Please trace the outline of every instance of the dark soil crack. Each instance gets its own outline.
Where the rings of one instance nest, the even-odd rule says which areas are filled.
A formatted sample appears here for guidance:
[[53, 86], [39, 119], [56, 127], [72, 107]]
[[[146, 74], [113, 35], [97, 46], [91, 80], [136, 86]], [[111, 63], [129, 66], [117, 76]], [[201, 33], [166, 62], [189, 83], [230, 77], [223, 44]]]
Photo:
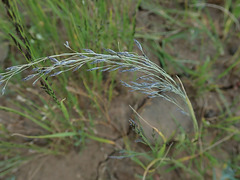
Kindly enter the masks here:
[[[99, 178], [100, 174], [100, 169], [103, 164], [108, 162], [108, 160], [113, 159], [110, 157], [119, 151], [120, 150], [114, 150], [108, 154], [106, 159], [103, 160], [98, 163], [97, 170], [97, 174], [95, 179], [98, 180], [99, 180], [100, 176]], [[127, 133], [125, 135], [121, 135], [113, 140], [115, 142], [116, 142], [121, 139], [125, 136], [129, 136], [132, 131], [132, 128], [129, 126]], [[125, 144], [119, 146], [123, 149], [124, 147], [124, 145]], [[114, 177], [117, 179], [118, 179], [116, 176]]]

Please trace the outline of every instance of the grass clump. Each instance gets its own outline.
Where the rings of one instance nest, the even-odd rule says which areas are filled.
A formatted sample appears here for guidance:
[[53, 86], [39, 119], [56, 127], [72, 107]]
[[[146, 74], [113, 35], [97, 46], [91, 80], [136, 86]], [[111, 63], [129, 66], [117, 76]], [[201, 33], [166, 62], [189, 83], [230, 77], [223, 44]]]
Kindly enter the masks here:
[[[63, 73], [70, 71], [74, 72], [80, 69], [82, 66], [90, 64], [94, 66], [86, 71], [95, 71], [106, 72], [119, 71], [120, 73], [129, 72], [138, 73], [139, 77], [137, 77], [136, 81], [132, 81], [128, 83], [121, 81], [121, 84], [126, 87], [131, 89], [131, 91], [137, 91], [141, 93], [146, 94], [151, 98], [161, 97], [175, 105], [182, 112], [192, 117], [195, 130], [195, 138], [198, 138], [198, 126], [192, 106], [181, 82], [177, 76], [178, 83], [160, 67], [151, 61], [149, 59], [145, 54], [142, 47], [139, 42], [135, 40], [136, 45], [142, 54], [140, 55], [134, 53], [123, 51], [125, 52], [116, 52], [110, 49], [104, 49], [108, 54], [97, 53], [89, 49], [83, 49], [86, 53], [80, 53], [73, 50], [67, 41], [64, 45], [73, 52], [50, 56], [48, 57], [40, 58], [30, 63], [9, 67], [6, 72], [0, 74], [3, 87], [2, 90], [2, 94], [4, 94], [5, 89], [10, 79], [15, 75], [30, 69], [32, 73], [21, 80], [26, 81], [33, 80], [33, 86], [42, 78], [46, 76], [48, 78], [58, 76]], [[130, 123], [143, 140], [143, 142], [151, 148], [151, 154], [145, 153], [138, 153], [133, 155], [127, 151], [128, 155], [124, 155], [123, 157], [130, 157], [144, 168], [145, 170], [143, 177], [145, 179], [151, 167], [157, 165], [157, 167], [164, 162], [170, 162], [174, 162], [166, 157], [168, 152], [166, 144], [168, 140], [164, 136], [157, 128], [152, 127], [160, 136], [163, 139], [164, 145], [159, 144], [157, 141], [155, 145], [152, 145], [144, 135], [144, 133], [141, 128], [132, 120]], [[21, 136], [31, 138], [48, 138], [63, 137], [76, 136], [80, 135], [77, 130], [77, 129], [72, 126], [73, 131], [71, 132], [55, 133], [47, 135], [37, 136], [27, 136], [19, 134], [14, 134]], [[155, 157], [148, 166], [144, 166], [139, 159], [137, 159], [136, 155], [150, 156], [147, 159]], [[97, 141], [110, 144], [115, 145], [115, 142], [108, 140], [95, 137], [85, 133], [84, 136]], [[186, 104], [189, 109], [187, 112], [177, 100], [171, 96], [172, 93], [180, 97]], [[69, 119], [68, 112], [61, 101], [61, 108], [66, 119]], [[178, 165], [182, 162], [175, 161]], [[51, 62], [49, 66], [47, 61]], [[120, 159], [121, 157], [114, 157]], [[136, 113], [134, 109], [132, 110]], [[151, 126], [147, 121], [149, 126]]]
[[[239, 7], [236, 2], [228, 1], [223, 5], [217, 6], [196, 1], [176, 3], [152, 1], [143, 1], [139, 10], [137, 5], [133, 8], [130, 1], [106, 1], [79, 1], [73, 2], [55, 0], [38, 2], [30, 1], [21, 1], [26, 8], [23, 13], [17, 13], [17, 3], [10, 3], [8, 10], [12, 17], [12, 26], [2, 18], [0, 22], [6, 35], [10, 33], [9, 39], [13, 39], [28, 61], [27, 65], [20, 61], [16, 61], [17, 57], [11, 55], [11, 64], [18, 64], [0, 72], [0, 81], [2, 94], [12, 95], [16, 91], [18, 95], [25, 97], [26, 91], [35, 89], [27, 87], [31, 81], [34, 86], [40, 85], [50, 96], [56, 104], [49, 103], [48, 97], [40, 93], [33, 98], [27, 97], [25, 103], [12, 102], [18, 109], [0, 106], [1, 110], [18, 115], [22, 118], [30, 120], [44, 131], [38, 134], [10, 132], [4, 131], [0, 145], [1, 153], [6, 159], [0, 163], [0, 172], [7, 173], [29, 158], [24, 158], [19, 149], [31, 150], [45, 154], [57, 154], [68, 151], [74, 144], [74, 148], [82, 147], [88, 139], [117, 146], [116, 141], [102, 138], [95, 134], [95, 122], [97, 118], [106, 119], [105, 124], [114, 124], [109, 116], [107, 111], [114, 96], [114, 86], [118, 86], [115, 80], [117, 73], [132, 73], [138, 75], [134, 82], [120, 81], [122, 85], [133, 91], [137, 91], [146, 95], [150, 98], [162, 98], [168, 101], [181, 112], [191, 117], [195, 128], [196, 141], [187, 138], [181, 139], [177, 142], [169, 142], [158, 129], [148, 124], [163, 140], [163, 144], [157, 141], [153, 144], [147, 139], [141, 126], [132, 119], [129, 123], [140, 137], [136, 142], [144, 144], [144, 148], [140, 145], [135, 148], [135, 143], [125, 139], [125, 150], [119, 152], [121, 156], [111, 156], [117, 159], [130, 158], [144, 170], [140, 179], [155, 179], [173, 171], [184, 179], [215, 179], [228, 177], [229, 178], [239, 177], [239, 159], [238, 150], [234, 144], [239, 142], [239, 133], [237, 127], [239, 120], [239, 99], [236, 92], [239, 86], [230, 81], [235, 81], [234, 77], [238, 77], [239, 49], [232, 58], [224, 63], [222, 55], [226, 53], [226, 43], [232, 40], [234, 24], [238, 29]], [[131, 51], [134, 37], [141, 38], [147, 45], [144, 51], [142, 47], [138, 41], [134, 41], [142, 54], [124, 51]], [[142, 15], [150, 17], [147, 21], [142, 18], [143, 26], [135, 29], [135, 17], [138, 10], [142, 11]], [[195, 113], [182, 84], [178, 77], [182, 79], [188, 90], [194, 97], [197, 109]], [[151, 61], [154, 57], [147, 58], [145, 51], [155, 55], [159, 61], [160, 67]], [[35, 146], [33, 140], [47, 140], [47, 147]], [[23, 144], [13, 143], [16, 135], [29, 140]], [[59, 46], [59, 42], [64, 42], [70, 40], [64, 44], [70, 52], [59, 54], [64, 46]], [[14, 75], [18, 85], [21, 79], [28, 83], [21, 83], [21, 87], [14, 85], [10, 81]], [[188, 109], [183, 108], [178, 99], [172, 97], [171, 93], [177, 96], [187, 104]], [[225, 154], [225, 147], [231, 147], [228, 151], [228, 158], [219, 158], [219, 154]], [[215, 102], [213, 118], [208, 108], [211, 102]], [[229, 103], [231, 89], [234, 88], [234, 101]], [[15, 35], [14, 24], [18, 26], [20, 31]], [[198, 98], [203, 99], [205, 104], [201, 106]], [[209, 97], [209, 93], [216, 95], [213, 100]], [[118, 50], [118, 44], [122, 45], [124, 50]], [[228, 86], [223, 80], [229, 78]], [[141, 118], [137, 112], [132, 108], [137, 117]], [[178, 75], [171, 76], [166, 73], [174, 73]], [[59, 100], [59, 97], [66, 97], [66, 100]], [[195, 119], [196, 112], [200, 126]], [[91, 111], [87, 109], [94, 108], [98, 111]], [[92, 103], [84, 101], [88, 98]], [[215, 16], [211, 14], [214, 8]], [[46, 54], [56, 54], [47, 57]], [[83, 49], [85, 47], [92, 49]]]

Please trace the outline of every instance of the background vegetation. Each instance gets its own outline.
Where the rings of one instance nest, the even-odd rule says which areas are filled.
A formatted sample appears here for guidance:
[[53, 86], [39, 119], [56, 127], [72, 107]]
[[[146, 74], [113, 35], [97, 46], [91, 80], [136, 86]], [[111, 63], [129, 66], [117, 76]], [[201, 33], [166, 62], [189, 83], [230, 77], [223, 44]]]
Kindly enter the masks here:
[[[109, 48], [115, 51], [135, 51], [133, 38], [140, 40], [147, 55], [173, 77], [177, 75], [181, 78], [192, 102], [200, 128], [199, 132], [200, 136], [198, 140], [194, 142], [187, 138], [164, 144], [156, 144], [152, 147], [134, 143], [136, 138], [121, 130], [110, 115], [109, 110], [117, 96], [122, 97], [131, 92], [117, 91], [122, 78], [120, 73], [114, 71], [106, 73], [99, 71], [88, 72], [87, 69], [94, 68], [95, 64], [89, 64], [78, 71], [64, 73], [55, 78], [45, 76], [33, 88], [31, 82], [20, 81], [31, 72], [26, 72], [16, 75], [9, 83], [5, 91], [5, 95], [0, 98], [0, 177], [12, 179], [17, 178], [16, 170], [25, 162], [36, 161], [41, 156], [50, 154], [59, 155], [67, 154], [73, 150], [81, 152], [84, 147], [88, 146], [87, 142], [92, 141], [109, 145], [117, 152], [122, 149], [120, 156], [111, 156], [115, 159], [129, 158], [142, 170], [134, 172], [133, 176], [137, 179], [156, 179], [161, 177], [174, 178], [166, 175], [173, 172], [182, 179], [240, 179], [239, 130], [240, 122], [240, 99], [238, 94], [240, 90], [239, 71], [240, 54], [239, 45], [240, 27], [239, 23], [240, 13], [240, 1], [214, 1], [202, 3], [195, 1], [178, 1], [174, 2], [115, 0], [78, 1], [46, 0], [42, 1], [30, 0], [12, 1], [2, 0], [0, 8], [0, 34], [2, 43], [8, 43], [8, 57], [1, 63], [0, 72], [4, 72], [7, 67], [31, 62], [38, 58], [71, 51], [63, 46], [67, 40], [73, 49], [83, 53], [83, 48], [91, 49], [99, 53], [104, 53], [104, 48]], [[115, 130], [124, 142], [119, 149], [118, 139], [110, 136], [100, 136], [96, 132], [97, 123]], [[137, 132], [139, 128], [132, 124]], [[120, 116], [117, 112], [114, 116]]]

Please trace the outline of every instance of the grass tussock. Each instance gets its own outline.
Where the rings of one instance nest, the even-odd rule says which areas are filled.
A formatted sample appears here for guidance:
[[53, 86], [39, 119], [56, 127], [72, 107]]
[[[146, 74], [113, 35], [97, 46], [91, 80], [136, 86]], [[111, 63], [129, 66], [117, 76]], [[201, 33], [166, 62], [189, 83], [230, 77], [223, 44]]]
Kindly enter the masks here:
[[[23, 0], [19, 2], [4, 0], [0, 9], [0, 27], [5, 41], [9, 42], [10, 52], [8, 58], [1, 64], [0, 73], [0, 81], [1, 93], [0, 110], [3, 115], [13, 115], [9, 122], [0, 121], [0, 178], [10, 174], [22, 164], [42, 155], [67, 153], [72, 149], [79, 151], [91, 140], [113, 146], [114, 152], [109, 155], [106, 160], [119, 159], [130, 159], [143, 170], [134, 174], [135, 179], [176, 179], [175, 174], [182, 179], [239, 179], [240, 174], [239, 137], [239, 90], [239, 50], [238, 46], [239, 32], [239, 1], [228, 1], [216, 4], [193, 2], [179, 2], [175, 3], [152, 1], [73, 1], [33, 1]], [[195, 139], [189, 139], [182, 130], [182, 136], [170, 141], [155, 127], [146, 122], [153, 130], [153, 137], [156, 133], [163, 141], [157, 139], [154, 144], [145, 136], [142, 126], [134, 119], [129, 120], [130, 126], [137, 136], [135, 143], [131, 136], [120, 133], [125, 145], [119, 145], [117, 141], [110, 136], [100, 136], [97, 132], [97, 124], [116, 130], [116, 124], [109, 115], [109, 110], [113, 99], [120, 94], [118, 84], [124, 85], [132, 93], [138, 92], [149, 98], [161, 98], [165, 101], [171, 102], [174, 107], [187, 116], [191, 117], [194, 128]], [[11, 128], [17, 123], [11, 120], [17, 117], [25, 122], [26, 127], [18, 129]], [[132, 74], [134, 78], [130, 81], [122, 80], [123, 74]], [[185, 104], [188, 109], [183, 108], [182, 104], [172, 94], [180, 98]], [[134, 108], [130, 106], [135, 116], [142, 118]], [[134, 47], [138, 48], [140, 54], [132, 52]], [[62, 41], [68, 52], [63, 53]], [[133, 38], [141, 39], [141, 44]], [[39, 131], [32, 131], [36, 126]]]

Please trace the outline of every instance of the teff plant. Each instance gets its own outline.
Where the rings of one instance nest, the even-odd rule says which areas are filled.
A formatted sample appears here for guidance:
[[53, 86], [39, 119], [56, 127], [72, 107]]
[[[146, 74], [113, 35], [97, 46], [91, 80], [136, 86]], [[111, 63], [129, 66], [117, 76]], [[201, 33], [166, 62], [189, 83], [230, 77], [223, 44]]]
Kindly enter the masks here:
[[[193, 121], [196, 138], [198, 137], [198, 126], [196, 118], [190, 101], [185, 91], [182, 83], [178, 77], [179, 84], [159, 66], [151, 61], [149, 59], [145, 54], [141, 45], [137, 40], [134, 40], [142, 55], [139, 55], [135, 53], [127, 52], [116, 52], [110, 49], [105, 49], [108, 54], [100, 54], [93, 51], [89, 49], [83, 49], [86, 53], [80, 53], [74, 50], [70, 47], [68, 41], [64, 45], [73, 52], [71, 53], [66, 53], [37, 59], [34, 61], [27, 64], [18, 65], [6, 68], [6, 72], [0, 73], [0, 83], [3, 87], [2, 90], [2, 94], [4, 94], [7, 85], [9, 81], [13, 76], [31, 68], [33, 73], [24, 78], [23, 81], [27, 81], [33, 79], [35, 79], [32, 84], [35, 85], [38, 80], [45, 76], [51, 76], [49, 77], [57, 76], [62, 73], [69, 71], [76, 71], [84, 65], [88, 63], [96, 66], [86, 71], [91, 71], [98, 70], [102, 72], [109, 72], [118, 70], [121, 72], [140, 72], [142, 75], [135, 80], [128, 83], [121, 81], [122, 85], [129, 88], [133, 91], [138, 91], [142, 93], [146, 94], [151, 98], [157, 97], [161, 97], [177, 106], [182, 112], [190, 115]], [[180, 97], [186, 103], [190, 113], [184, 111], [184, 109], [178, 101], [170, 95], [168, 95], [173, 93]], [[47, 66], [41, 66], [46, 61], [51, 61], [53, 65]]]

